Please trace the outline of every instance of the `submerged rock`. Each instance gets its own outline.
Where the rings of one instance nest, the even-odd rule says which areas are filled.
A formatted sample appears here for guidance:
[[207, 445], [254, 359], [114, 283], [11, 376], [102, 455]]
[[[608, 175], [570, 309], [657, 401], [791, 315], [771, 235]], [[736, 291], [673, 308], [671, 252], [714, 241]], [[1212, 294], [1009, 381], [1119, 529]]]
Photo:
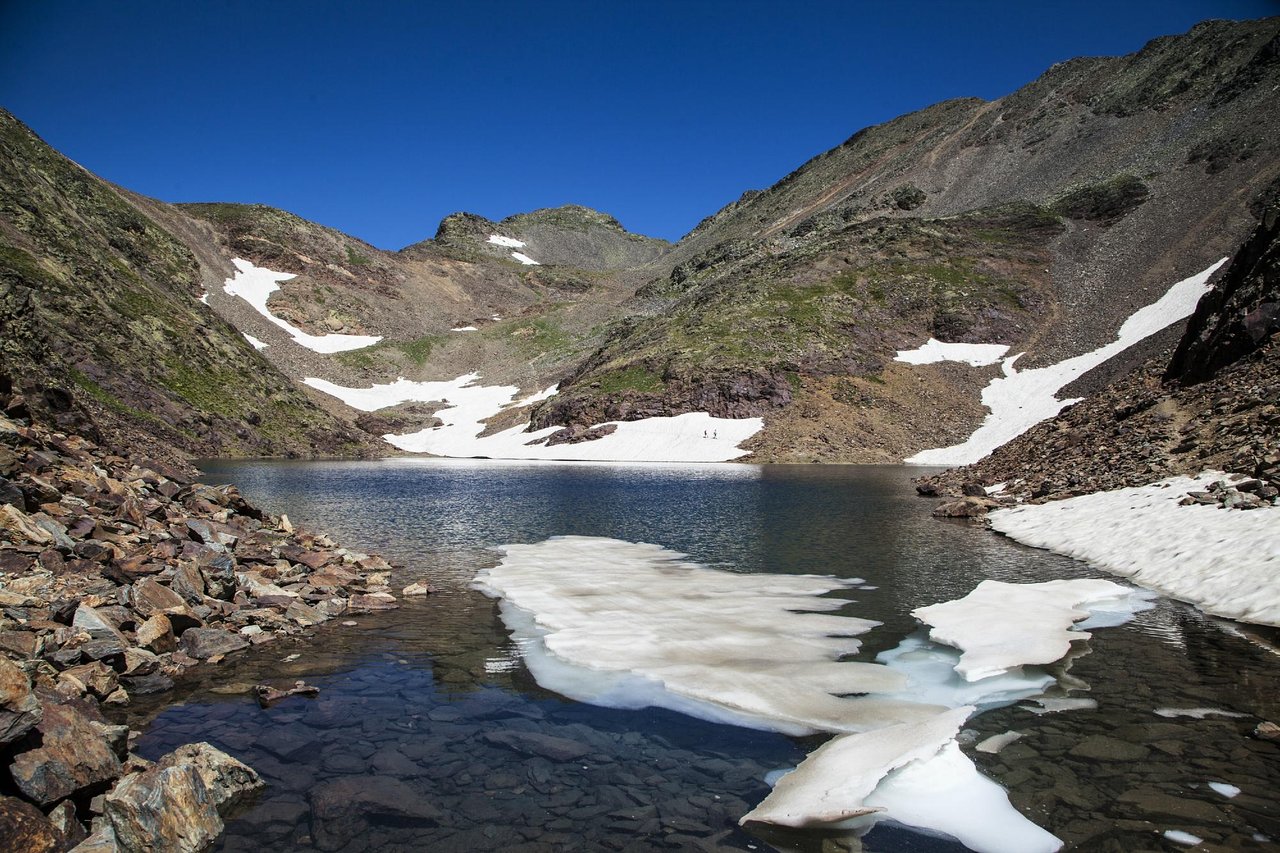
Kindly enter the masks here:
[[312, 809], [312, 828], [318, 847], [322, 850], [336, 850], [366, 830], [371, 820], [392, 820], [436, 824], [442, 817], [442, 813], [424, 799], [423, 795], [404, 782], [391, 776], [348, 776], [324, 782], [312, 789], [309, 796]]

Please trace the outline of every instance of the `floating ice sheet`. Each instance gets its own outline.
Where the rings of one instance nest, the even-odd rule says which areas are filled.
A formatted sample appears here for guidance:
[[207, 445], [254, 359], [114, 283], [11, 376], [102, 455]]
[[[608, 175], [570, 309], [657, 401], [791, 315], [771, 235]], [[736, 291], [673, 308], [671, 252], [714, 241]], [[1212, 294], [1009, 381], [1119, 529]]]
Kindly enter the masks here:
[[339, 334], [313, 335], [306, 333], [271, 313], [267, 305], [270, 295], [279, 289], [279, 283], [297, 277], [293, 274], [277, 272], [255, 266], [249, 261], [237, 258], [232, 261], [238, 271], [234, 277], [225, 281], [224, 289], [227, 294], [241, 297], [268, 320], [288, 333], [296, 343], [319, 353], [334, 353], [367, 347], [381, 340], [381, 336], [372, 336]]
[[890, 699], [837, 697], [841, 695], [894, 691], [906, 685], [904, 676], [883, 665], [837, 661], [860, 647], [857, 637], [880, 623], [828, 613], [848, 603], [822, 594], [855, 585], [858, 581], [806, 575], [740, 574], [704, 567], [660, 546], [593, 537], [557, 537], [535, 545], [507, 545], [502, 563], [477, 577], [479, 589], [502, 599], [503, 618], [516, 637], [534, 675], [544, 687], [596, 704], [635, 707], [659, 705], [713, 719], [798, 734], [820, 731], [858, 731], [931, 716], [944, 708]]
[[703, 412], [603, 424], [615, 428], [610, 434], [585, 442], [547, 446], [544, 441], [560, 428], [554, 427], [526, 433], [527, 423], [482, 438], [485, 420], [508, 408], [529, 405], [555, 395], [555, 386], [517, 401], [518, 387], [478, 385], [479, 375], [472, 373], [448, 381], [414, 382], [401, 378], [390, 384], [376, 384], [368, 388], [349, 388], [316, 378], [305, 378], [304, 383], [365, 412], [409, 402], [443, 402], [449, 404], [435, 413], [443, 425], [403, 435], [386, 435], [383, 439], [403, 450], [449, 457], [476, 458], [612, 461], [707, 462], [729, 461], [749, 453], [738, 446], [764, 427], [761, 418], [736, 419], [716, 418]]
[[1224, 258], [1200, 273], [1175, 284], [1158, 301], [1138, 310], [1124, 322], [1115, 340], [1095, 350], [1048, 367], [1018, 371], [1014, 365], [1022, 353], [1003, 360], [1003, 376], [992, 380], [982, 392], [982, 401], [990, 412], [980, 427], [963, 444], [923, 451], [907, 459], [906, 463], [930, 465], [965, 465], [975, 462], [1043, 420], [1053, 417], [1078, 399], [1059, 400], [1055, 394], [1066, 385], [1136, 343], [1191, 314], [1200, 298], [1209, 288], [1207, 280], [1228, 259]]
[[956, 669], [967, 681], [975, 681], [1002, 674], [1026, 665], [1043, 665], [1059, 660], [1069, 652], [1071, 641], [1088, 639], [1089, 633], [1072, 629], [1074, 624], [1089, 617], [1088, 605], [1095, 602], [1108, 602], [1107, 610], [1115, 612], [1131, 592], [1128, 588], [1107, 580], [1075, 579], [1028, 584], [1014, 584], [986, 579], [964, 598], [915, 609], [912, 614], [932, 628], [929, 635], [932, 640], [958, 648], [963, 651]]
[[1247, 511], [1223, 509], [1206, 505], [1178, 506], [1180, 500], [1189, 490], [1201, 490], [1225, 475], [1208, 471], [1195, 478], [1174, 477], [1149, 486], [1096, 493], [1043, 504], [1000, 509], [990, 514], [991, 527], [1021, 542], [1070, 556], [1176, 598], [1194, 603], [1208, 613], [1249, 622], [1280, 626], [1280, 507], [1265, 507]]

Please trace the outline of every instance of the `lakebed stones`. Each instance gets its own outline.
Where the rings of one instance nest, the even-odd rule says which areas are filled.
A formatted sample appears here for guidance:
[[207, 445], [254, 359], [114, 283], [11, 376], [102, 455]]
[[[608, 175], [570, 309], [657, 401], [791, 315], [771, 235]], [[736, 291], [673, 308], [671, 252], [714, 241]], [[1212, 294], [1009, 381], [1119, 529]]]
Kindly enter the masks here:
[[[0, 743], [5, 746], [7, 791], [19, 795], [8, 808], [0, 797], [0, 849], [45, 849], [56, 836], [56, 850], [108, 851], [204, 849], [222, 829], [220, 812], [262, 784], [251, 769], [207, 745], [186, 746], [152, 765], [128, 752], [129, 729], [105, 724], [98, 706], [127, 704], [132, 696], [168, 690], [186, 669], [230, 654], [280, 635], [298, 635], [348, 610], [352, 598], [363, 598], [364, 609], [391, 609], [397, 600], [387, 592], [386, 561], [340, 548], [334, 542], [275, 519], [248, 504], [234, 487], [191, 483], [187, 473], [160, 463], [131, 461], [104, 451], [91, 442], [19, 423], [0, 413], [6, 501], [0, 501]], [[95, 813], [92, 836], [85, 828]]]
[[312, 812], [312, 827], [318, 847], [322, 850], [338, 850], [348, 841], [366, 830], [371, 820], [388, 819], [404, 822], [438, 823], [443, 814], [419, 793], [402, 780], [386, 775], [359, 775], [329, 780], [316, 785], [309, 794]]

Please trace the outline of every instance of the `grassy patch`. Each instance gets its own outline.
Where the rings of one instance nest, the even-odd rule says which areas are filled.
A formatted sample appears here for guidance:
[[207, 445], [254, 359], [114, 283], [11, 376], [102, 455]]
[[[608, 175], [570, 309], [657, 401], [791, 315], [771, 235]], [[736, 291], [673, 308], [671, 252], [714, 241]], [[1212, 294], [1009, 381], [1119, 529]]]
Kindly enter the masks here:
[[609, 394], [630, 391], [642, 393], [656, 393], [662, 391], [665, 386], [661, 376], [655, 372], [643, 366], [634, 365], [623, 369], [614, 371], [599, 375], [594, 381], [600, 382], [598, 392]]
[[367, 266], [371, 263], [371, 259], [367, 256], [357, 251], [351, 246], [346, 246], [347, 258], [347, 262], [353, 266]]

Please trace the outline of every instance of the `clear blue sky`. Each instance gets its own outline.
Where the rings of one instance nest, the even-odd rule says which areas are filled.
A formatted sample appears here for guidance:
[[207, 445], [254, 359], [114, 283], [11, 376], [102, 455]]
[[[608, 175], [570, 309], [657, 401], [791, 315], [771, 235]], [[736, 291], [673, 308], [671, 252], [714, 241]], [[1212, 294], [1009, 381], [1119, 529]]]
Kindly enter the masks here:
[[573, 201], [610, 212], [631, 230], [674, 240], [746, 189], [766, 187], [807, 159], [843, 141], [861, 128], [957, 95], [997, 98], [1032, 80], [1052, 63], [1076, 56], [1131, 53], [1153, 36], [1182, 32], [1200, 20], [1280, 14], [1276, 0], [1077, 0], [1002, 2], [612, 2], [344, 2], [279, 0], [200, 2], [0, 0], [0, 102], [66, 155], [111, 181], [166, 201], [234, 201], [270, 203], [393, 250], [432, 235], [442, 216], [463, 209], [494, 218]]

